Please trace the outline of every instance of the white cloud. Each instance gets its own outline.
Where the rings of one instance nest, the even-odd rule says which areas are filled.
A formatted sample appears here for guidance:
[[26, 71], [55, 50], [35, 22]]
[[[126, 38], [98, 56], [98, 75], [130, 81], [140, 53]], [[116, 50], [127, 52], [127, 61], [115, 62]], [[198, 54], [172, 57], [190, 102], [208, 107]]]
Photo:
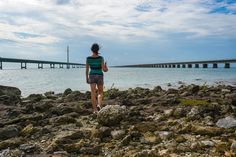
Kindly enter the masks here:
[[[165, 38], [166, 35], [177, 33], [186, 33], [188, 37], [200, 37], [217, 36], [232, 37], [236, 32], [236, 14], [208, 14], [212, 8], [219, 6], [226, 5], [221, 3], [216, 4], [211, 0], [182, 0], [178, 1], [154, 0], [131, 0], [127, 1], [113, 0], [101, 0], [97, 1], [91, 0], [0, 0], [0, 39], [7, 39], [19, 42], [46, 43], [50, 44], [61, 41], [67, 38], [79, 38], [85, 36], [93, 36], [115, 40], [121, 40], [125, 41], [136, 40], [141, 40], [157, 38]], [[32, 34], [37, 34], [42, 36], [22, 39], [15, 35], [14, 32], [22, 32]], [[146, 11], [140, 11], [136, 6], [144, 6]], [[228, 5], [226, 7], [233, 9], [236, 7]]]

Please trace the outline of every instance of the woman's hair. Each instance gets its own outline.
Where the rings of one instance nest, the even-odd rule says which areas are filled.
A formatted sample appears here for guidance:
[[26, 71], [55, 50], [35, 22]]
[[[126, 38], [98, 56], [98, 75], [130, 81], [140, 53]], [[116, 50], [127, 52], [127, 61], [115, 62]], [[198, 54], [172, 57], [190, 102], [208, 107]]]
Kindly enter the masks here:
[[91, 51], [94, 53], [98, 54], [98, 52], [100, 48], [100, 46], [96, 43], [94, 43], [91, 47]]

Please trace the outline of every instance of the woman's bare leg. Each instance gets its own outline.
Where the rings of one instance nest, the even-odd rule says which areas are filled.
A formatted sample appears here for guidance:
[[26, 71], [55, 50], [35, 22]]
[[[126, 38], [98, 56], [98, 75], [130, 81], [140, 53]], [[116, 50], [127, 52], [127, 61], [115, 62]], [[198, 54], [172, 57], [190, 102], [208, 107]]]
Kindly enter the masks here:
[[98, 86], [98, 103], [100, 106], [101, 108], [103, 104], [102, 105], [103, 101], [103, 84], [99, 85]]
[[96, 104], [97, 104], [96, 95], [96, 84], [90, 84], [91, 90], [91, 98], [93, 110], [93, 112], [97, 111]]

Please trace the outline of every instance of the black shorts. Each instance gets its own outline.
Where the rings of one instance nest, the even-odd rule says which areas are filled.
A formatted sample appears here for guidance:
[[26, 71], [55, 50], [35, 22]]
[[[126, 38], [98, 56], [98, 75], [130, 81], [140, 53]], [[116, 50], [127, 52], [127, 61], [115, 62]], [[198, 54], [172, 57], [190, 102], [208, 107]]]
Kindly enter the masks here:
[[103, 75], [89, 75], [89, 84], [94, 84], [94, 83], [98, 85], [103, 85], [104, 81], [103, 80]]

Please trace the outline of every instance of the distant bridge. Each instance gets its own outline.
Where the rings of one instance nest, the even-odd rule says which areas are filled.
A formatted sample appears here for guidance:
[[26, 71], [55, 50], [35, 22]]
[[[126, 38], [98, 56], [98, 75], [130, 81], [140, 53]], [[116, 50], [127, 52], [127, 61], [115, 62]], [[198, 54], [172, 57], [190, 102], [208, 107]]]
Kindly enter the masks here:
[[55, 65], [58, 65], [59, 68], [63, 68], [64, 66], [64, 65], [69, 69], [70, 67], [74, 68], [78, 68], [83, 67], [86, 65], [84, 64], [78, 63], [62, 62], [52, 61], [36, 60], [23, 59], [9, 58], [1, 58], [0, 56], [0, 69], [3, 69], [3, 64], [2, 64], [3, 62], [16, 63], [20, 63], [21, 65], [21, 69], [27, 69], [27, 63], [31, 63], [38, 64], [38, 69], [43, 69], [43, 65], [46, 64], [50, 65], [50, 68], [55, 68]]
[[224, 64], [224, 68], [230, 68], [230, 63], [236, 63], [236, 59], [223, 59], [221, 60], [214, 60], [196, 61], [178, 62], [161, 63], [147, 64], [142, 64], [130, 65], [114, 66], [115, 67], [143, 67], [164, 68], [196, 68], [200, 68], [200, 65], [202, 65], [202, 68], [208, 68], [209, 63], [210, 64], [214, 65], [211, 67], [216, 68], [218, 68], [218, 64]]

